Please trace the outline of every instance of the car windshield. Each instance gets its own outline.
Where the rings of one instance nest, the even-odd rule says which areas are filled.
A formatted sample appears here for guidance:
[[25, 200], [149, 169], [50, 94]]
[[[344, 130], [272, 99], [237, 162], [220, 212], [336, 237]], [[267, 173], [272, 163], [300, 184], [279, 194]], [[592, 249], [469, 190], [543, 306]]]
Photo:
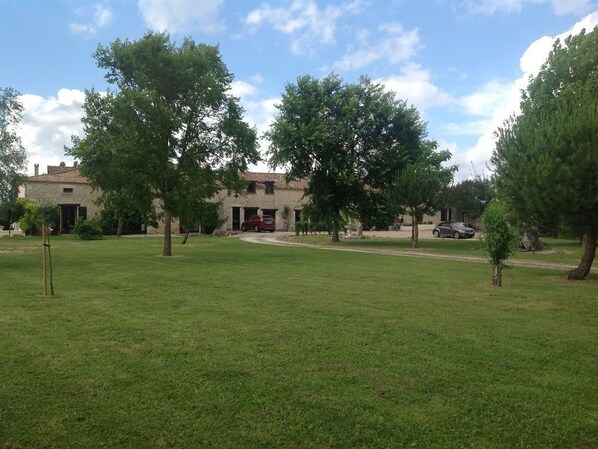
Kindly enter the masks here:
[[466, 227], [463, 222], [455, 222], [452, 224], [453, 228], [458, 229], [466, 228]]

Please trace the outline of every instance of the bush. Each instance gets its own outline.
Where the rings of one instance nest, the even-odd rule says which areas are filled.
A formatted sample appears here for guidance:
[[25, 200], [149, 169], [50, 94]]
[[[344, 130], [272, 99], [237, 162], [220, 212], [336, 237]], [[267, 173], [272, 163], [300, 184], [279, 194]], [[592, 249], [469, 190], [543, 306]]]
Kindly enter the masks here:
[[99, 222], [95, 220], [88, 220], [82, 219], [78, 220], [73, 230], [73, 234], [74, 234], [79, 238], [83, 240], [92, 240], [101, 239], [103, 236], [102, 228]]

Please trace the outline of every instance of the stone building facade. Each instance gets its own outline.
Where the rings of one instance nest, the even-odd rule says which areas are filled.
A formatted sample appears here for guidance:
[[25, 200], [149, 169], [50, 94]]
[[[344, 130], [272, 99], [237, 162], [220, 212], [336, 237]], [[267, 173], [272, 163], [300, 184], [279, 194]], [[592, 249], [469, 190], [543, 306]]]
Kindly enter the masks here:
[[[242, 222], [254, 215], [271, 215], [276, 219], [276, 230], [294, 230], [295, 222], [300, 220], [303, 206], [304, 183], [300, 181], [287, 183], [284, 178], [284, 174], [247, 172], [240, 175], [248, 182], [247, 192], [229, 196], [224, 188], [213, 200], [219, 203], [219, 214], [223, 223], [218, 232], [240, 231]], [[77, 167], [48, 166], [46, 174], [37, 174], [28, 178], [20, 189], [19, 196], [38, 202], [45, 200], [57, 203], [61, 209], [61, 218], [60, 233], [69, 233], [79, 218], [98, 218], [101, 210], [95, 203], [99, 193], [93, 190], [88, 180], [80, 174]], [[163, 234], [163, 223], [156, 227], [147, 229], [148, 234]], [[178, 223], [173, 223], [173, 232], [179, 229]]]
[[296, 221], [300, 220], [304, 201], [303, 197], [305, 185], [304, 181], [295, 181], [287, 183], [283, 174], [246, 172], [240, 175], [248, 182], [247, 191], [242, 195], [227, 196], [223, 191], [216, 200], [221, 202], [220, 209], [220, 216], [227, 218], [221, 229], [233, 231], [240, 230], [241, 223], [254, 215], [269, 215], [276, 219], [276, 230], [294, 230]]
[[45, 174], [38, 174], [38, 165], [35, 166], [36, 176], [29, 177], [19, 190], [19, 197], [23, 197], [38, 203], [44, 201], [50, 201], [59, 205], [61, 210], [60, 225], [58, 233], [70, 233], [77, 220], [81, 218], [99, 218], [100, 209], [95, 204], [98, 195], [92, 188], [88, 180], [80, 174], [77, 167], [55, 166], [48, 166]]

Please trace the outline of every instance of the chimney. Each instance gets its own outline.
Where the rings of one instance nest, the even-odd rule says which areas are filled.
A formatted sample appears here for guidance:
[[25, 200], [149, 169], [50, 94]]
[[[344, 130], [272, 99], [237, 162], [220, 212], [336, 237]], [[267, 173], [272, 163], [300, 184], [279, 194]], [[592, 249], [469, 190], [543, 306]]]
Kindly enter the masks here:
[[39, 164], [37, 163], [35, 164], [34, 165], [34, 175], [37, 176], [39, 175]]

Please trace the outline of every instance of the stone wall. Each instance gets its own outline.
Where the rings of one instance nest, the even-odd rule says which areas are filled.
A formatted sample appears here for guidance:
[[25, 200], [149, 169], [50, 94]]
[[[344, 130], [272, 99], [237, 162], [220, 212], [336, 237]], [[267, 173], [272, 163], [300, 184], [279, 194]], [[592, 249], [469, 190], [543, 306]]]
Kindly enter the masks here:
[[94, 192], [89, 184], [68, 183], [35, 181], [30, 180], [21, 187], [19, 196], [29, 199], [37, 203], [41, 201], [50, 201], [62, 205], [74, 205], [87, 208], [87, 218], [99, 218], [100, 210], [94, 202], [97, 198], [97, 192]]

